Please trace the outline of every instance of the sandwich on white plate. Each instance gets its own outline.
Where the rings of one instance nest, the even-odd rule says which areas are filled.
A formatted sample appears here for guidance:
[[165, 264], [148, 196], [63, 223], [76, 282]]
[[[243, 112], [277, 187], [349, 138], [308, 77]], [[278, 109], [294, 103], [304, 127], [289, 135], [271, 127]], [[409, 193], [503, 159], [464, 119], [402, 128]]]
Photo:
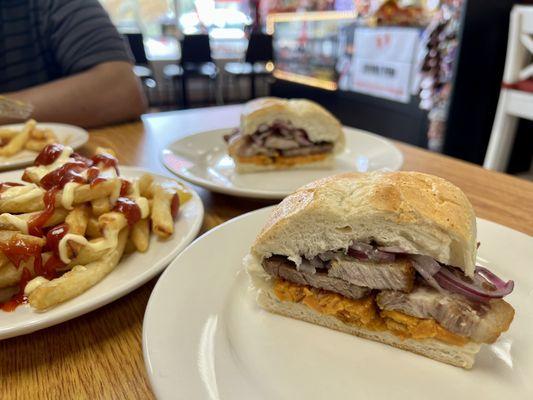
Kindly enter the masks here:
[[244, 260], [258, 304], [266, 310], [400, 348], [458, 367], [471, 368], [482, 345], [492, 343], [509, 328], [514, 316], [514, 308], [502, 299], [513, 290], [514, 282], [504, 281], [486, 268], [476, 265], [476, 218], [472, 207], [466, 196], [460, 189], [444, 179], [416, 172], [375, 172], [366, 174], [350, 173], [328, 177], [305, 186], [283, 200], [273, 212]]
[[228, 152], [235, 162], [237, 172], [243, 173], [285, 169], [318, 168], [332, 168], [335, 155], [344, 149], [345, 139], [341, 124], [333, 115], [316, 103], [303, 99], [293, 99], [289, 100], [271, 97], [266, 97], [250, 101], [245, 105], [241, 115], [240, 127], [231, 134], [224, 136], [228, 146]]

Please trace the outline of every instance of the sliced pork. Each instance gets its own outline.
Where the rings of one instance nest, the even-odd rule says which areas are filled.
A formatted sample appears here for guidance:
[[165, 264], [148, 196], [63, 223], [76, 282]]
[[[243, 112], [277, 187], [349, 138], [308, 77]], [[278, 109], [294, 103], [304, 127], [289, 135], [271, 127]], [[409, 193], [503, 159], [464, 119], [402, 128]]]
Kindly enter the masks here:
[[263, 268], [271, 276], [284, 279], [290, 282], [302, 285], [308, 285], [317, 288], [337, 293], [351, 299], [360, 299], [370, 293], [370, 289], [354, 285], [344, 280], [328, 276], [327, 272], [321, 272], [321, 270], [314, 270], [306, 272], [302, 270], [297, 270], [295, 264], [282, 256], [273, 256], [263, 261]]
[[415, 277], [415, 271], [409, 258], [399, 258], [392, 262], [382, 262], [362, 261], [352, 257], [341, 256], [331, 261], [331, 266], [328, 271], [329, 276], [341, 279], [355, 285], [367, 287], [374, 289], [390, 289], [408, 292], [412, 290]]
[[289, 122], [275, 121], [271, 126], [261, 125], [253, 135], [243, 135], [237, 130], [231, 134], [224, 137], [227, 143], [235, 147], [237, 156], [248, 157], [263, 155], [271, 157], [276, 156], [292, 157], [297, 156], [306, 156], [314, 154], [328, 153], [333, 150], [333, 144], [329, 142], [311, 142], [304, 130], [293, 127]]
[[423, 285], [419, 285], [410, 293], [388, 290], [380, 292], [376, 298], [378, 306], [384, 310], [398, 311], [419, 318], [431, 318], [435, 320], [446, 329], [459, 335], [468, 337], [479, 343], [493, 343], [501, 333], [507, 330], [514, 316], [514, 309], [502, 299], [492, 300], [488, 303], [483, 303], [471, 301], [462, 295], [445, 292], [441, 293], [434, 289]]

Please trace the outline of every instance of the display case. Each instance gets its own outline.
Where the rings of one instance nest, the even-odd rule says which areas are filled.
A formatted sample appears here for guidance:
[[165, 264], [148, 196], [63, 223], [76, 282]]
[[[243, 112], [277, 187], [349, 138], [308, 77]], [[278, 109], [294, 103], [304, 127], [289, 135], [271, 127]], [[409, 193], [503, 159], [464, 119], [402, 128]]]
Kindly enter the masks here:
[[[275, 75], [277, 81], [272, 87], [272, 94], [287, 97], [306, 97], [318, 101], [335, 113], [344, 124], [364, 129], [393, 138], [422, 146], [426, 144], [426, 112], [419, 109], [416, 96], [411, 95], [414, 77], [413, 72], [421, 28], [407, 27], [369, 27], [366, 20], [358, 20], [355, 12], [340, 12], [330, 11], [288, 14], [273, 14], [268, 17], [267, 30], [274, 35]], [[405, 128], [401, 132], [399, 126]]]
[[339, 39], [338, 31], [355, 22], [356, 13], [352, 12], [325, 11], [324, 12], [291, 13], [269, 14], [267, 21], [267, 33], [274, 34], [275, 70], [273, 75], [277, 78], [292, 81], [327, 90], [337, 90], [338, 73], [336, 69], [338, 57]]
[[[454, 4], [460, 4], [459, 18], [455, 21], [457, 36], [456, 48], [446, 56], [455, 58], [450, 64], [449, 80], [445, 87], [446, 93], [443, 152], [448, 155], [481, 164], [487, 147], [499, 94], [505, 57], [510, 12], [515, 0], [458, 0]], [[390, 66], [395, 62], [391, 58], [388, 65], [382, 65], [379, 55], [369, 62], [359, 61], [363, 65], [355, 66], [361, 53], [357, 38], [358, 33], [365, 29], [370, 31], [374, 28], [365, 22], [357, 19], [351, 22], [336, 21], [337, 37], [332, 39], [337, 51], [335, 65], [335, 72], [331, 72], [332, 59], [328, 59], [329, 90], [321, 90], [318, 85], [310, 85], [307, 79], [294, 80], [292, 75], [278, 74], [278, 79], [272, 87], [272, 94], [287, 97], [303, 96], [316, 100], [332, 111], [344, 124], [367, 130], [388, 137], [423, 147], [427, 147], [428, 129], [428, 111], [421, 109], [425, 100], [419, 96], [420, 86], [416, 75], [422, 68], [416, 55], [416, 47], [411, 46], [401, 52], [409, 56], [396, 62], [411, 62], [410, 74], [404, 71], [403, 75], [410, 82], [403, 81], [404, 87], [411, 87], [410, 93], [401, 99], [388, 98], [382, 93], [361, 90], [361, 84], [353, 85], [354, 68], [376, 75], [397, 75]], [[407, 29], [417, 29], [419, 36], [426, 28], [421, 24]], [[307, 66], [291, 65], [292, 70], [306, 71]], [[397, 29], [390, 26], [381, 26], [376, 29]], [[517, 143], [522, 135], [519, 128]], [[515, 151], [523, 150], [517, 144]], [[298, 29], [294, 28], [293, 35], [297, 35]], [[424, 50], [424, 46], [419, 46], [418, 50]], [[525, 155], [526, 162], [531, 158]], [[362, 85], [368, 86], [369, 80]]]

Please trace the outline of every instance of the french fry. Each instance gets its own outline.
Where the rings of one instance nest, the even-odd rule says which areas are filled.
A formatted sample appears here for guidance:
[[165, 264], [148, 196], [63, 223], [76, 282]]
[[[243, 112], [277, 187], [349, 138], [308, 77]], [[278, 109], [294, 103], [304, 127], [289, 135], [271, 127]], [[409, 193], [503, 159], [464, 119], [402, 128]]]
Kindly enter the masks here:
[[44, 310], [77, 296], [93, 286], [100, 281], [112, 271], [118, 263], [123, 253], [129, 231], [125, 228], [118, 236], [117, 246], [111, 251], [100, 259], [84, 266], [80, 265], [75, 266], [59, 278], [50, 281], [42, 284], [29, 294], [28, 298], [30, 305], [38, 310]]
[[45, 129], [43, 130], [44, 134], [44, 138], [48, 140], [49, 141], [58, 142], [58, 139], [53, 130], [49, 129]]
[[0, 270], [5, 266], [10, 263], [9, 259], [7, 258], [3, 252], [0, 252]]
[[151, 199], [153, 196], [152, 186], [153, 180], [153, 176], [150, 174], [145, 173], [139, 178], [137, 182], [138, 182], [139, 191], [141, 196]]
[[[111, 194], [120, 190], [121, 182], [118, 178], [99, 183], [93, 187], [88, 184], [81, 185], [75, 188], [74, 193], [73, 206], [104, 197], [109, 197]], [[40, 188], [36, 188], [39, 192], [35, 192], [35, 197], [30, 199], [21, 200], [16, 198], [9, 198], [3, 199], [0, 195], [0, 213], [25, 213], [38, 211], [44, 209], [44, 204], [43, 199], [45, 191]], [[55, 204], [57, 208], [61, 206], [62, 190], [56, 196]]]
[[47, 241], [43, 238], [25, 234], [16, 231], [0, 230], [0, 243], [7, 243], [12, 241], [22, 243], [29, 247], [38, 246], [43, 247]]
[[[23, 260], [19, 268], [18, 268], [11, 263], [3, 253], [0, 253], [1, 254], [0, 258], [2, 267], [0, 267], [0, 288], [7, 287], [18, 283], [21, 277], [23, 268], [28, 268], [33, 276], [34, 273], [33, 266], [34, 257], [31, 257], [27, 260]], [[27, 246], [31, 248], [36, 246], [43, 247], [46, 241], [42, 238], [23, 234], [13, 231], [0, 231], [0, 242], [5, 243], [10, 243]]]
[[18, 191], [24, 190], [24, 198], [22, 199], [18, 196], [11, 196], [7, 195], [7, 191], [2, 193], [0, 197], [0, 213], [24, 213], [38, 211], [44, 208], [43, 198], [45, 190], [35, 185], [30, 184], [17, 188]]
[[39, 140], [44, 138], [44, 134], [42, 130], [36, 127], [36, 128], [31, 131], [30, 132], [29, 138], [30, 140], [33, 139]]
[[[37, 215], [41, 212], [35, 212], [31, 213], [28, 213], [13, 215], [5, 213], [0, 215], [0, 230], [4, 230], [19, 231], [23, 233], [28, 233], [28, 229], [27, 224], [30, 219], [36, 215]], [[46, 227], [51, 227], [59, 224], [65, 221], [68, 211], [62, 208], [56, 208], [53, 213], [43, 226]], [[26, 224], [22, 230], [20, 225], [24, 225], [22, 224]]]
[[[80, 235], [82, 236], [85, 235], [89, 219], [89, 207], [85, 205], [79, 205], [81, 206], [76, 206], [73, 210], [69, 212], [65, 220], [65, 221], [68, 226], [68, 233]], [[68, 257], [71, 258], [73, 254], [77, 254], [83, 246], [83, 245], [77, 242], [71, 241], [70, 240], [68, 248]]]
[[101, 259], [104, 255], [110, 251], [110, 247], [106, 247], [100, 250], [95, 250], [95, 247], [101, 247], [96, 245], [107, 240], [102, 237], [91, 240], [87, 245], [81, 247], [78, 252], [71, 261], [68, 265], [70, 269], [71, 268], [77, 265], [85, 265]]
[[[84, 203], [103, 197], [107, 197], [119, 190], [122, 183], [120, 179], [109, 179], [91, 187], [91, 184], [82, 184], [74, 189], [73, 205]], [[35, 193], [35, 198], [28, 200], [21, 201], [20, 199], [2, 199], [0, 195], [0, 213], [7, 212], [16, 213], [37, 211], [44, 209], [43, 197], [46, 190], [39, 188], [35, 188], [40, 191]], [[38, 183], [40, 179], [35, 173], [28, 173], [26, 176], [34, 183]], [[59, 191], [56, 196], [55, 203], [57, 207], [61, 206], [61, 201], [63, 192]]]
[[104, 237], [106, 237], [109, 232], [118, 231], [127, 226], [127, 221], [125, 217], [122, 213], [118, 212], [110, 212], [99, 216], [98, 221], [99, 225]]
[[115, 151], [113, 149], [99, 146], [99, 147], [96, 148], [95, 153], [96, 154], [108, 154], [114, 157], [116, 157], [117, 156]]
[[148, 219], [141, 219], [134, 224], [132, 228], [130, 236], [131, 240], [138, 252], [147, 252], [149, 245], [150, 228]]
[[124, 254], [131, 254], [135, 252], [136, 251], [136, 247], [132, 240], [131, 239], [131, 232], [130, 235], [127, 240], [125, 247]]
[[79, 205], [69, 212], [65, 219], [65, 221], [69, 228], [69, 233], [81, 235], [84, 236], [87, 229], [90, 215], [89, 211], [89, 207], [85, 205]]
[[11, 128], [0, 128], [0, 139], [6, 139], [10, 140], [11, 139], [19, 133], [20, 132], [16, 130]]
[[[92, 201], [96, 199], [104, 197], [108, 197], [115, 192], [120, 189], [121, 184], [122, 184], [120, 179], [112, 179], [105, 181], [101, 182], [96, 185], [92, 187], [89, 184], [78, 186], [74, 192], [74, 199], [73, 203], [78, 204], [87, 202]], [[57, 196], [56, 198], [56, 205], [57, 203]]]
[[111, 211], [111, 205], [108, 197], [102, 197], [91, 201], [92, 214], [96, 216], [99, 216], [103, 214]]
[[98, 223], [98, 219], [93, 216], [89, 218], [87, 227], [86, 232], [86, 236], [91, 239], [96, 238], [98, 238], [102, 236], [102, 232], [100, 231], [100, 227]]
[[174, 221], [171, 212], [171, 204], [175, 191], [169, 188], [156, 184], [152, 184], [153, 192], [153, 200], [151, 210], [152, 229], [156, 235], [162, 238], [168, 238], [174, 232]]
[[20, 281], [23, 270], [25, 268], [29, 270], [32, 276], [35, 274], [34, 269], [34, 257], [31, 257], [27, 260], [22, 261], [18, 268], [9, 261], [0, 268], [0, 288], [4, 288], [15, 285]]
[[[73, 240], [68, 242], [70, 248], [74, 254], [74, 257], [78, 263], [83, 263], [80, 261], [94, 260], [97, 254], [107, 253], [109, 249], [115, 247], [118, 235], [121, 230], [127, 226], [127, 221], [123, 214], [116, 212], [110, 212], [99, 217], [98, 221], [99, 229], [102, 233], [103, 237], [90, 241], [85, 240], [86, 244], [76, 243]], [[72, 263], [72, 260], [62, 260], [65, 262]], [[71, 259], [72, 254], [68, 254], [68, 258]]]
[[31, 151], [37, 152], [41, 152], [47, 145], [55, 142], [55, 140], [51, 139], [29, 139], [25, 144], [24, 148]]
[[19, 152], [23, 148], [25, 143], [27, 142], [31, 131], [36, 127], [36, 120], [31, 119], [26, 122], [21, 132], [10, 140], [8, 144], [0, 148], [0, 156], [9, 157]]

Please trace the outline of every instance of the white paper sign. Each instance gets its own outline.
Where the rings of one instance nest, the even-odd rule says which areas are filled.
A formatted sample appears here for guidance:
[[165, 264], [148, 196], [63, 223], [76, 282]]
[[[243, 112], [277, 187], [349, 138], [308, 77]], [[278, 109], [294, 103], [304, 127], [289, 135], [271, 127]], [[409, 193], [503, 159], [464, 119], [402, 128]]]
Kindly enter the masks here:
[[376, 28], [356, 28], [354, 42], [355, 49], [350, 72], [349, 89], [353, 91], [407, 103], [410, 98], [410, 85], [413, 66], [419, 40], [419, 30], [415, 28], [387, 27], [380, 27]]

